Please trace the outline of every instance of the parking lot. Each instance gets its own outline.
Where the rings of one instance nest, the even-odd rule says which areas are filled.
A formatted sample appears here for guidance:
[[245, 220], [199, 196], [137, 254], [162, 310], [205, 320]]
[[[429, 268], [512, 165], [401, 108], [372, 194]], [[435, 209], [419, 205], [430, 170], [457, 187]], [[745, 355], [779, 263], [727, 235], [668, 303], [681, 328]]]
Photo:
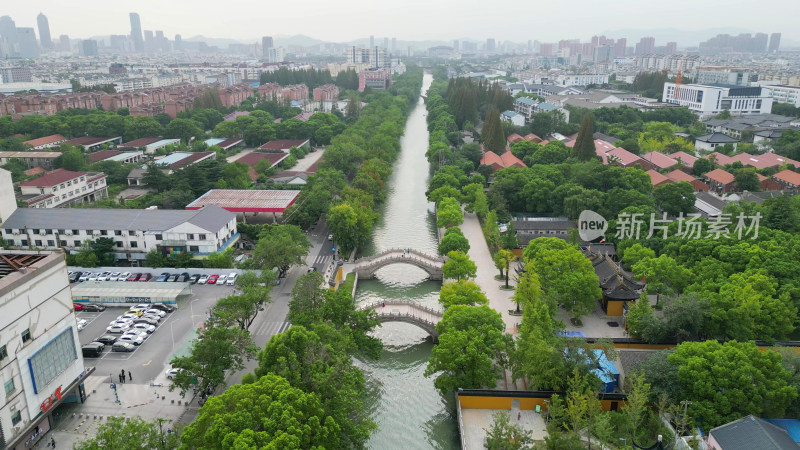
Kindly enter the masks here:
[[[170, 361], [174, 356], [187, 354], [197, 331], [208, 317], [210, 309], [215, 305], [218, 299], [232, 294], [233, 286], [207, 285], [192, 285], [192, 294], [189, 298], [180, 302], [174, 312], [166, 314], [160, 321], [154, 332], [139, 346], [132, 352], [113, 352], [110, 345], [106, 345], [105, 349], [100, 357], [85, 357], [85, 365], [95, 366], [97, 375], [108, 373], [113, 379], [122, 370], [131, 371], [134, 383], [157, 382], [166, 383], [165, 373]], [[108, 306], [104, 312], [90, 312], [76, 311], [77, 320], [85, 319], [88, 323], [79, 333], [80, 343], [84, 345], [105, 334], [110, 322], [126, 312], [129, 307]]]

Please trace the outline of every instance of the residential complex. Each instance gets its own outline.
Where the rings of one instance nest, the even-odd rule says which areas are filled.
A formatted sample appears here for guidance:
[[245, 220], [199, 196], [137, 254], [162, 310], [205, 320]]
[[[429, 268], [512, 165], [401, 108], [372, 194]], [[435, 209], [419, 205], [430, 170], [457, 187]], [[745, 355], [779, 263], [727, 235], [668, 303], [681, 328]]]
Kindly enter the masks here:
[[63, 169], [57, 169], [45, 175], [19, 184], [21, 192], [21, 200], [30, 208], [57, 208], [63, 206], [91, 202], [107, 197], [106, 174], [100, 173], [76, 172]]

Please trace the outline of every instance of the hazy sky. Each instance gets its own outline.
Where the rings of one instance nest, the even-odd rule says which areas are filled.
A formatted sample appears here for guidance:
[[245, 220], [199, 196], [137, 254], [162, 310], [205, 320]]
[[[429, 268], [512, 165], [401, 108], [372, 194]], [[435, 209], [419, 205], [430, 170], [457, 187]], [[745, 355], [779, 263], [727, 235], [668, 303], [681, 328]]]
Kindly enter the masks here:
[[781, 32], [785, 38], [800, 40], [800, 0], [762, 0], [758, 2], [735, 0], [515, 0], [496, 1], [476, 0], [287, 0], [236, 0], [232, 1], [184, 0], [50, 0], [24, 1], [4, 0], [0, 15], [10, 15], [19, 27], [36, 27], [36, 16], [41, 11], [48, 17], [53, 38], [65, 33], [74, 38], [85, 38], [95, 35], [130, 34], [128, 12], [139, 12], [143, 29], [163, 30], [170, 39], [177, 33], [186, 38], [197, 35], [253, 41], [263, 35], [290, 35], [301, 34], [324, 40], [339, 42], [368, 37], [394, 36], [401, 40], [415, 40], [468, 38], [525, 41], [535, 39], [546, 42], [567, 38], [589, 39], [593, 35], [609, 30], [646, 30], [650, 28], [672, 28], [685, 31], [727, 28], [770, 33]]

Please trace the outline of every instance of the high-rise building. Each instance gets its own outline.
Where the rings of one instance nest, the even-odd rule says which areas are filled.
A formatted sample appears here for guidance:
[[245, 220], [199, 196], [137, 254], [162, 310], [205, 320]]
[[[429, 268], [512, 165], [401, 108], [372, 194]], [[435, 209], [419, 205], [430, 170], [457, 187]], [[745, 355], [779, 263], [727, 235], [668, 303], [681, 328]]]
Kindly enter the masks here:
[[142, 30], [140, 18], [138, 13], [131, 13], [129, 14], [131, 26], [131, 38], [133, 42], [135, 51], [140, 52], [145, 52], [144, 43], [142, 35]]
[[182, 37], [180, 34], [176, 34], [174, 38], [174, 50], [180, 50], [182, 46]]
[[666, 54], [676, 54], [677, 52], [677, 43], [675, 42], [668, 42], [666, 45]]
[[16, 56], [17, 30], [14, 21], [8, 16], [2, 16], [0, 19], [0, 57], [11, 57]]
[[486, 50], [487, 52], [491, 52], [495, 51], [496, 47], [495, 39], [493, 38], [488, 38], [486, 42]]
[[370, 43], [369, 48], [373, 48], [375, 45], [375, 40], [374, 35], [371, 35], [370, 38]]
[[263, 36], [262, 39], [262, 58], [268, 62], [270, 54], [270, 49], [274, 48], [273, 38], [270, 36]]
[[769, 42], [768, 50], [770, 53], [774, 53], [778, 51], [780, 46], [781, 34], [782, 33], [772, 33], [770, 37]]
[[652, 37], [642, 37], [639, 43], [636, 44], [636, 55], [644, 55], [653, 53], [655, 46], [655, 39]]
[[154, 34], [152, 30], [144, 30], [144, 48], [146, 53], [152, 53], [155, 49], [155, 41]]
[[39, 33], [40, 40], [42, 48], [47, 49], [53, 49], [53, 44], [50, 32], [48, 18], [41, 12], [37, 17], [37, 22]]
[[157, 29], [155, 36], [155, 46], [157, 50], [164, 52], [170, 52], [170, 44], [168, 39], [164, 35], [163, 31]]
[[627, 38], [621, 38], [617, 39], [614, 45], [615, 47], [615, 57], [624, 57], [626, 53]]
[[383, 44], [384, 49], [388, 51], [389, 49], [389, 38], [387, 37], [385, 38], [384, 39], [384, 46]]
[[264, 60], [269, 63], [279, 63], [285, 61], [285, 53], [283, 48], [279, 47], [274, 47], [267, 49]]
[[81, 43], [81, 54], [84, 56], [90, 57], [94, 56], [98, 56], [98, 42], [95, 40], [83, 40]]
[[19, 48], [18, 55], [23, 58], [36, 58], [40, 55], [39, 44], [37, 41], [34, 28], [23, 27], [23, 28], [16, 28], [17, 40]]
[[593, 48], [593, 62], [596, 63], [607, 62], [611, 61], [614, 57], [614, 47], [609, 45], [602, 45]]
[[756, 53], [762, 53], [767, 52], [768, 48], [768, 42], [769, 36], [765, 33], [756, 33], [754, 39], [753, 44], [752, 51]]
[[397, 50], [396, 38], [393, 37], [392, 39], [391, 46], [391, 50], [392, 52], [396, 52]]
[[460, 51], [459, 44], [459, 40], [454, 40], [453, 43], [453, 48], [455, 52], [459, 52]]
[[58, 46], [58, 50], [62, 52], [70, 52], [71, 50], [71, 44], [70, 39], [68, 35], [60, 35], [59, 40]]
[[123, 35], [110, 35], [110, 48], [115, 51], [124, 52], [129, 51], [130, 47], [128, 41], [127, 36]]

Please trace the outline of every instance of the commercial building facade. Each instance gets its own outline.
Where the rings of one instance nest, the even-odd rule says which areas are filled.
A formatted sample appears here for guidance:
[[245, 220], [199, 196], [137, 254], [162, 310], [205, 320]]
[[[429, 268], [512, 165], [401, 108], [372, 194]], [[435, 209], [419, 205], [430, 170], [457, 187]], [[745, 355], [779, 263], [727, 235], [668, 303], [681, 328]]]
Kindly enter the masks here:
[[702, 118], [710, 117], [726, 110], [735, 115], [748, 114], [765, 114], [771, 112], [773, 99], [760, 87], [747, 87], [711, 84], [707, 85], [693, 84], [677, 85], [671, 81], [664, 84], [662, 99], [663, 102], [685, 107], [696, 113]]
[[91, 202], [107, 197], [106, 173], [98, 173], [76, 172], [63, 169], [58, 169], [46, 175], [20, 184], [21, 198], [29, 208], [55, 208], [69, 204]]

